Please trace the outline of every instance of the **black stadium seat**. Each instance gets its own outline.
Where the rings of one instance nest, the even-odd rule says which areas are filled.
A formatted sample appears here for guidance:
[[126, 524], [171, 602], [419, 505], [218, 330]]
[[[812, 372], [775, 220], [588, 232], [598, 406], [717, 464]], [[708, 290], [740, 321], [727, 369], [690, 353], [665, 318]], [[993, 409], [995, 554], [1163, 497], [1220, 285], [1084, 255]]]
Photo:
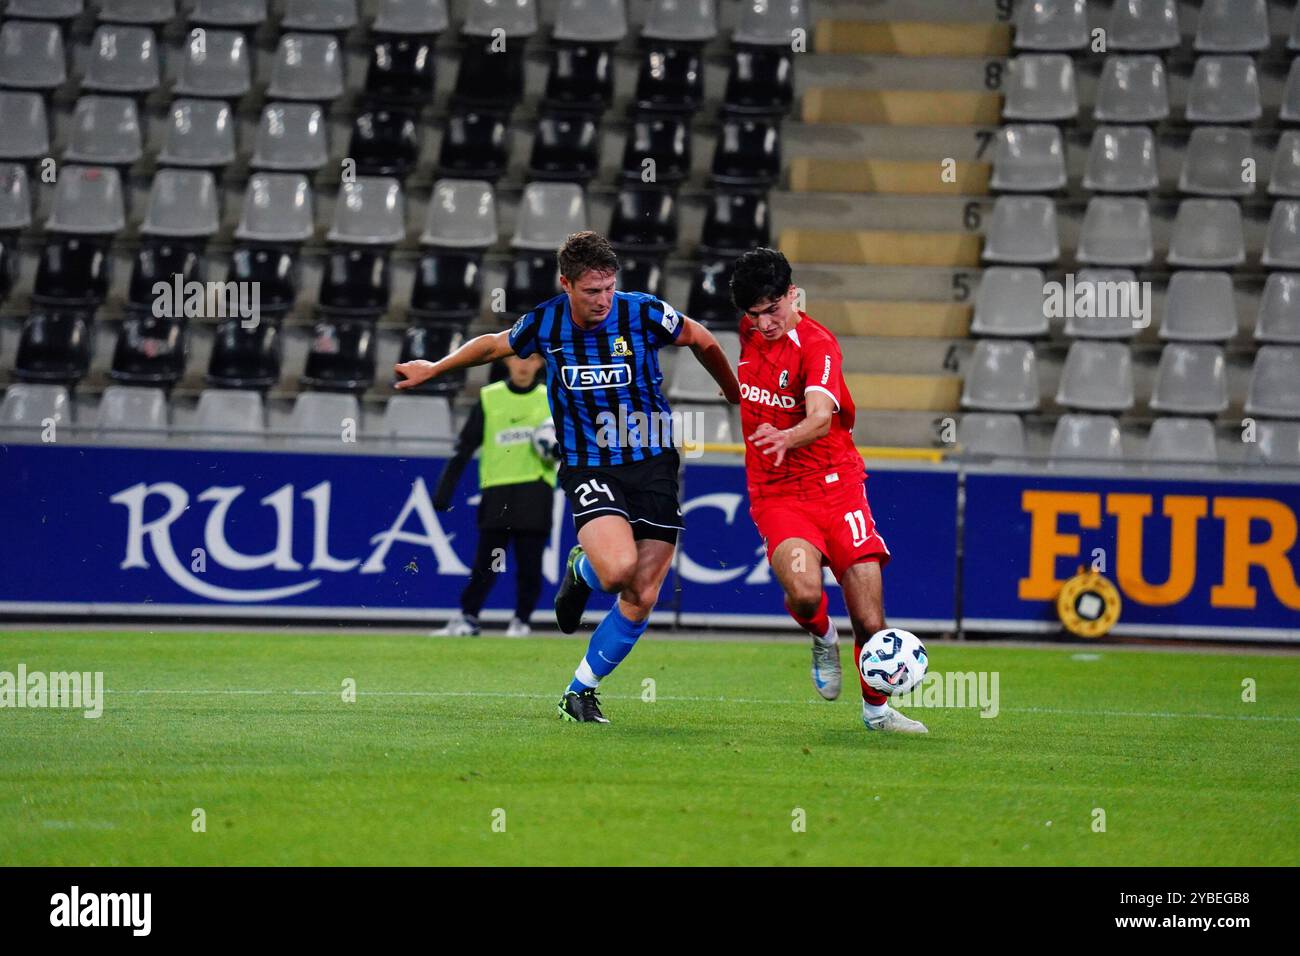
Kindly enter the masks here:
[[734, 49], [724, 97], [723, 109], [728, 112], [774, 116], [784, 115], [789, 112], [794, 98], [794, 55], [790, 49], [781, 47], [742, 47]]
[[253, 326], [238, 319], [228, 319], [219, 324], [215, 332], [206, 380], [210, 385], [223, 388], [264, 389], [274, 386], [280, 380], [282, 357], [282, 336], [279, 321], [265, 316]]
[[678, 46], [655, 43], [642, 51], [633, 109], [640, 111], [658, 111], [691, 113], [698, 109], [704, 97], [704, 70], [702, 54], [698, 46]]
[[158, 283], [165, 283], [169, 289], [174, 288], [175, 276], [181, 275], [182, 291], [185, 283], [205, 281], [206, 267], [200, 250], [189, 244], [153, 239], [144, 242], [136, 252], [128, 290], [127, 301], [129, 305], [144, 308], [151, 308], [156, 298], [155, 289]]
[[384, 105], [408, 106], [417, 109], [432, 99], [436, 82], [435, 69], [436, 58], [430, 41], [412, 37], [383, 39], [372, 46], [366, 77], [365, 94], [372, 102]]
[[672, 191], [666, 188], [644, 187], [624, 187], [618, 194], [608, 235], [608, 239], [617, 251], [632, 250], [641, 253], [667, 253], [676, 246], [678, 235], [678, 216], [676, 199]]
[[509, 144], [508, 115], [501, 112], [473, 109], [451, 111], [444, 122], [437, 175], [445, 177], [479, 179], [495, 182], [505, 172], [509, 156]]
[[470, 321], [479, 311], [482, 295], [481, 253], [460, 251], [436, 250], [422, 255], [417, 264], [415, 281], [410, 300], [410, 312], [413, 318], [422, 321], [447, 320]]
[[186, 352], [186, 321], [182, 318], [156, 318], [149, 309], [130, 312], [123, 321], [114, 352], [110, 374], [113, 381], [119, 384], [170, 387], [184, 375]]
[[261, 307], [264, 316], [281, 316], [292, 309], [297, 299], [298, 285], [297, 265], [293, 254], [288, 250], [269, 246], [241, 245], [232, 251], [228, 274], [228, 281], [258, 283]]
[[543, 103], [546, 109], [574, 110], [591, 115], [597, 115], [609, 107], [614, 95], [613, 58], [609, 47], [583, 44], [557, 44], [552, 50]]
[[[460, 346], [465, 341], [467, 326], [464, 322], [414, 322], [405, 330], [399, 361], [404, 362], [422, 359], [435, 362]], [[440, 376], [413, 389], [415, 393], [452, 396], [465, 386], [467, 370], [461, 369], [454, 372]]]
[[374, 381], [377, 334], [373, 323], [365, 320], [323, 318], [316, 323], [312, 342], [301, 383], [304, 388], [326, 391], [359, 392], [369, 387]]
[[385, 249], [347, 246], [331, 249], [326, 259], [318, 300], [321, 311], [331, 315], [377, 321], [388, 308], [391, 288], [391, 279], [388, 253]]
[[32, 296], [33, 303], [61, 308], [79, 307], [92, 309], [104, 303], [111, 281], [111, 256], [109, 251], [110, 239], [71, 235], [52, 235], [42, 249]]
[[511, 263], [506, 286], [506, 312], [510, 314], [521, 314], [560, 293], [555, 254], [536, 251], [521, 251], [516, 253]]
[[723, 192], [714, 193], [707, 212], [700, 243], [701, 251], [707, 255], [715, 253], [737, 255], [755, 247], [770, 245], [770, 210], [767, 197], [765, 193], [733, 191]]
[[35, 311], [24, 321], [20, 334], [13, 376], [20, 381], [74, 384], [86, 375], [91, 359], [91, 311], [79, 310], [62, 310]]
[[348, 156], [355, 160], [357, 175], [378, 176], [391, 176], [403, 179], [414, 169], [419, 159], [420, 145], [415, 113], [404, 110], [384, 109], [362, 112], [355, 118]]

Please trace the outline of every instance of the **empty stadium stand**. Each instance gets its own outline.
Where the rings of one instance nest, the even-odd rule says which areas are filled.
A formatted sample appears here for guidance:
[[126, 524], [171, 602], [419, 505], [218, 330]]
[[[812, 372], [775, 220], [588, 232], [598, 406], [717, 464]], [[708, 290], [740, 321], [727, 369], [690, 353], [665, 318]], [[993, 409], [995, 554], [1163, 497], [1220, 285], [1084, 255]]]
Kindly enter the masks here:
[[[650, 290], [721, 331], [735, 329], [726, 286], [731, 259], [754, 244], [774, 243], [790, 258], [809, 313], [840, 336], [862, 445], [973, 455], [1296, 464], [1300, 451], [1300, 14], [1289, 0], [938, 0], [190, 0], [122, 3], [9, 0], [0, 9], [0, 427], [6, 440], [39, 440], [39, 423], [52, 415], [88, 440], [319, 447], [331, 421], [354, 414], [372, 447], [442, 447], [489, 373], [479, 368], [395, 397], [390, 369], [399, 358], [436, 358], [471, 335], [505, 328], [522, 311], [556, 291], [553, 248], [570, 232], [590, 226], [611, 236], [624, 263], [623, 287]], [[155, 315], [150, 290], [178, 273], [190, 282], [260, 282], [260, 321], [231, 312]], [[713, 439], [739, 441], [739, 420], [694, 373], [664, 357], [671, 396], [706, 411]], [[1087, 310], [1143, 289], [1121, 315]], [[1258, 418], [1258, 442], [1242, 442], [1242, 418]]]

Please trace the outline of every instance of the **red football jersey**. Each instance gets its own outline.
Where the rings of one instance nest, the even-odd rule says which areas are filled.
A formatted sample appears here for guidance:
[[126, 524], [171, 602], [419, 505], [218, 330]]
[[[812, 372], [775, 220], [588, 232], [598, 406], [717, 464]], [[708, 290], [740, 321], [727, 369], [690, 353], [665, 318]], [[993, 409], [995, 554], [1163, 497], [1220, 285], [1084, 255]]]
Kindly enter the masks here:
[[[856, 409], [843, 377], [841, 351], [833, 334], [800, 311], [800, 320], [782, 338], [768, 342], [747, 315], [740, 318], [741, 352], [737, 371], [741, 390], [741, 422], [746, 448], [745, 462], [750, 495], [806, 494], [820, 484], [861, 481], [866, 470], [851, 438]], [[794, 427], [806, 418], [805, 393], [814, 390], [824, 392], [834, 400], [837, 409], [827, 434], [808, 445], [788, 451], [780, 467], [774, 466], [776, 456], [752, 445], [750, 438], [763, 421], [779, 429]]]

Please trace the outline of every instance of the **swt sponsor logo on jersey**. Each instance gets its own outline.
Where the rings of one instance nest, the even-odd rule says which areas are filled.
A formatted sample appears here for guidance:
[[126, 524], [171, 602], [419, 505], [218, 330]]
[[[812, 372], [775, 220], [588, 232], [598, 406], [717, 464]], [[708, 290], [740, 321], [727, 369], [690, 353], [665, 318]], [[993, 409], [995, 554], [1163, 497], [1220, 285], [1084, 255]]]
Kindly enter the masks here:
[[563, 380], [566, 387], [571, 390], [586, 390], [610, 387], [625, 387], [631, 385], [631, 369], [627, 364], [619, 364], [606, 365], [568, 366], [563, 367]]
[[772, 392], [767, 389], [763, 389], [747, 384], [741, 384], [741, 398], [764, 405], [789, 409], [796, 407], [796, 401], [794, 397]]

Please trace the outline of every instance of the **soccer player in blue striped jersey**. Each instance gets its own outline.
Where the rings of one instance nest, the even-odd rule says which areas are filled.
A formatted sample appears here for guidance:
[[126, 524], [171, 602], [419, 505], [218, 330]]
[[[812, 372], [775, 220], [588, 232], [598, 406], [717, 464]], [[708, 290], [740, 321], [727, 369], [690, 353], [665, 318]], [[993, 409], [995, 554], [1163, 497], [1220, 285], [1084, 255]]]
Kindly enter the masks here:
[[573, 721], [606, 723], [594, 690], [628, 654], [643, 633], [672, 560], [682, 523], [678, 486], [680, 434], [673, 433], [670, 407], [663, 395], [658, 350], [667, 346], [690, 347], [731, 404], [740, 404], [740, 390], [735, 374], [712, 332], [646, 293], [616, 291], [617, 257], [605, 237], [589, 231], [569, 236], [557, 255], [562, 293], [527, 312], [508, 331], [478, 336], [437, 362], [417, 361], [395, 365], [399, 389], [414, 387], [440, 374], [514, 355], [542, 354], [546, 363], [549, 401], [562, 454], [558, 479], [572, 506], [579, 544], [570, 551], [555, 605], [558, 626], [567, 634], [576, 631], [592, 590], [617, 595], [617, 601], [595, 629], [586, 652], [558, 706], [560, 716]]

